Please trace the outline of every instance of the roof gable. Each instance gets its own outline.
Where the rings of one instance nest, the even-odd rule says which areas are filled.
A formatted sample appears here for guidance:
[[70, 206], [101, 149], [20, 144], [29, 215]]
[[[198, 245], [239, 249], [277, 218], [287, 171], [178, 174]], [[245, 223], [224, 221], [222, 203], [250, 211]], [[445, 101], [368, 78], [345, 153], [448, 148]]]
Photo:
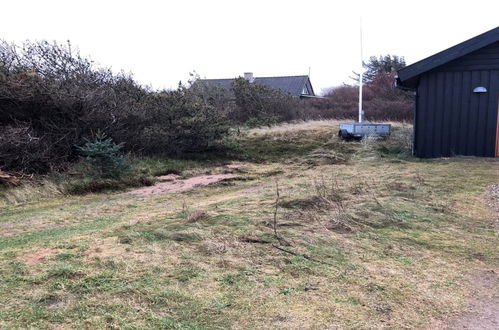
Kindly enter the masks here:
[[[315, 95], [308, 76], [303, 75], [301, 76], [292, 76], [270, 77], [255, 77], [253, 81], [256, 84], [268, 86], [275, 89], [280, 90], [285, 93], [288, 93], [293, 96], [300, 96], [305, 86], [307, 86], [310, 97]], [[229, 91], [232, 87], [232, 84], [235, 79], [203, 79], [200, 81], [210, 84], [215, 84]]]
[[403, 68], [398, 71], [398, 79], [402, 86], [411, 87], [415, 87], [419, 75], [443, 65], [456, 59], [476, 51], [498, 41], [499, 41], [499, 26], [493, 29], [440, 52]]
[[290, 94], [293, 96], [301, 96], [304, 87], [307, 83], [308, 79], [308, 76], [289, 76], [287, 77], [255, 77], [254, 83], [271, 87], [282, 91]]
[[209, 85], [216, 85], [220, 87], [229, 91], [231, 89], [232, 85], [232, 84], [235, 79], [202, 79], [198, 80]]

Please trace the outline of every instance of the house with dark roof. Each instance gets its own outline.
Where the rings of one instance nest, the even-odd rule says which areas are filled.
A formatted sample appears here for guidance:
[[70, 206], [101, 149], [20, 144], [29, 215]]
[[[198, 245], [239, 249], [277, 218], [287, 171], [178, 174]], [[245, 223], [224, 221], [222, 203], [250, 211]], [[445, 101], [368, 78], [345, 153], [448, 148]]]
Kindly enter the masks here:
[[414, 126], [414, 140], [413, 151], [416, 156], [426, 158], [459, 155], [466, 155], [492, 157], [499, 157], [499, 26], [491, 30], [399, 70], [396, 82], [398, 87], [415, 91], [416, 96]]
[[[305, 75], [295, 76], [262, 77], [253, 77], [253, 73], [249, 72], [245, 72], [243, 77], [253, 84], [264, 85], [289, 94], [294, 97], [305, 98], [311, 98], [316, 97], [312, 85], [310, 81], [309, 76]], [[226, 90], [231, 94], [232, 84], [236, 78], [230, 78], [228, 79], [201, 79], [200, 82], [214, 86], [218, 86]]]

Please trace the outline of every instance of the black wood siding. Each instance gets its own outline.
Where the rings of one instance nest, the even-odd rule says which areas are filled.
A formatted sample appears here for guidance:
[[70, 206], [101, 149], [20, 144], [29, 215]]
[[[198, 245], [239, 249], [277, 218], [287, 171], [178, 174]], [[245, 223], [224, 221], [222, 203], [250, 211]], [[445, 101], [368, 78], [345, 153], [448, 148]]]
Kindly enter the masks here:
[[[427, 158], [458, 155], [469, 155], [493, 157], [495, 153], [496, 129], [499, 95], [499, 42], [462, 57], [421, 75], [417, 89], [414, 150], [416, 156]], [[487, 88], [487, 93], [473, 93], [473, 89], [479, 86]]]

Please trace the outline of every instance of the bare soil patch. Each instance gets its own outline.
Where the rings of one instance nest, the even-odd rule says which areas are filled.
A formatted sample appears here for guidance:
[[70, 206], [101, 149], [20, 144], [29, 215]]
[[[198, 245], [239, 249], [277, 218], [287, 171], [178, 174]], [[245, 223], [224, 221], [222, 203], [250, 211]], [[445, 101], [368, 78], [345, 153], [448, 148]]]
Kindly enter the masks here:
[[57, 252], [56, 250], [50, 249], [40, 249], [35, 252], [27, 254], [21, 257], [21, 259], [25, 264], [30, 265], [35, 265], [41, 262], [47, 258], [52, 256], [56, 254]]
[[[460, 316], [451, 321], [448, 325], [441, 328], [450, 329], [499, 329], [499, 274], [493, 270], [482, 270], [475, 273], [471, 276], [472, 290], [470, 293], [471, 299], [465, 312]], [[493, 226], [495, 229], [499, 229], [499, 184], [493, 184], [486, 189], [485, 198], [485, 203], [494, 211]]]
[[493, 270], [484, 270], [476, 273], [472, 276], [471, 280], [473, 284], [473, 289], [471, 293], [473, 297], [463, 315], [455, 319], [446, 326], [445, 329], [499, 329], [499, 275]]
[[201, 175], [186, 179], [180, 179], [177, 177], [169, 175], [169, 176], [160, 177], [160, 180], [164, 180], [163, 182], [159, 182], [153, 186], [145, 187], [129, 192], [136, 195], [145, 195], [165, 193], [172, 193], [185, 191], [197, 187], [204, 186], [228, 179], [236, 177], [236, 175], [232, 174], [214, 174], [212, 175]]

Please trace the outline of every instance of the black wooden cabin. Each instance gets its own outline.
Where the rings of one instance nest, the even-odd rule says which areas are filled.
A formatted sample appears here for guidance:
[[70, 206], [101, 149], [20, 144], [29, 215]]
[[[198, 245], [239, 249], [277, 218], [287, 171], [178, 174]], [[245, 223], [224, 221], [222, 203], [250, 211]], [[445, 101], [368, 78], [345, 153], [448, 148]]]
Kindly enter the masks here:
[[465, 155], [492, 157], [499, 157], [499, 27], [491, 30], [404, 68], [398, 71], [397, 87], [414, 90], [416, 94], [416, 104], [414, 124], [414, 155], [425, 158]]

